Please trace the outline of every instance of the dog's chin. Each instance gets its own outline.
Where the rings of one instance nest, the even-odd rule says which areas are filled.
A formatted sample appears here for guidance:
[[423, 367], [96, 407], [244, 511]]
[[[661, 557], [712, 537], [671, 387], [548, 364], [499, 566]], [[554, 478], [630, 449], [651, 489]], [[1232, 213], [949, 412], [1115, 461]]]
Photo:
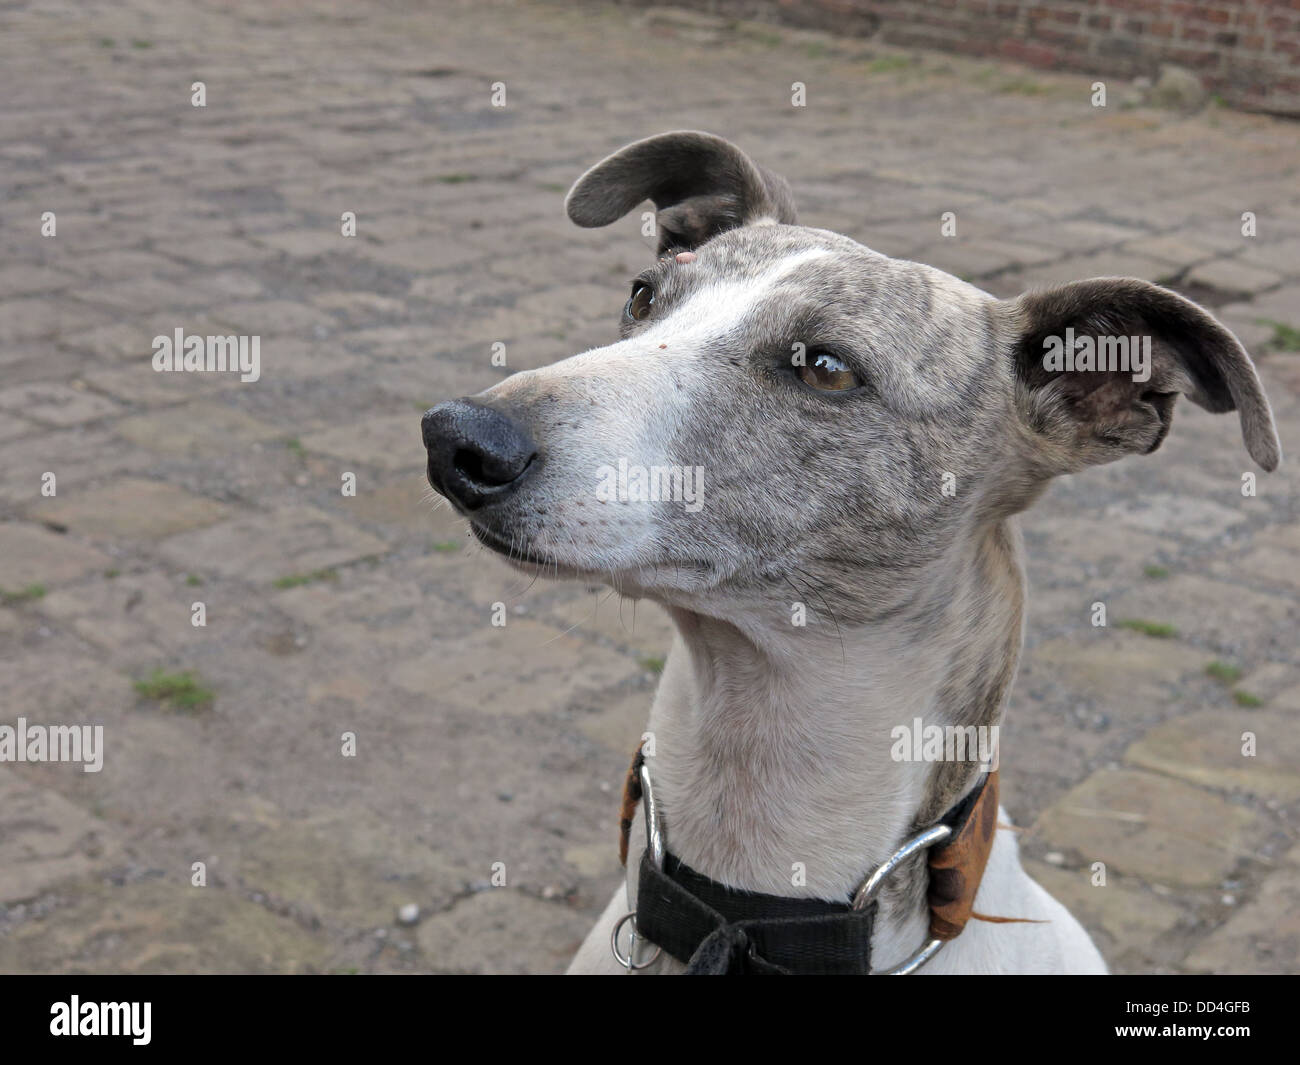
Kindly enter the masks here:
[[471, 520], [471, 530], [480, 543], [505, 559], [515, 568], [525, 573], [556, 579], [574, 579], [595, 580], [608, 585], [624, 595], [640, 598], [653, 598], [674, 592], [701, 592], [717, 584], [717, 569], [705, 560], [656, 563], [623, 568], [596, 561], [584, 565], [558, 559], [526, 542], [504, 536]]
[[531, 575], [535, 574], [561, 579], [571, 579], [589, 576], [589, 572], [561, 562], [533, 549], [529, 544], [513, 539], [508, 541], [491, 530], [485, 528], [471, 520], [470, 525], [473, 535], [485, 546], [505, 559], [513, 567]]

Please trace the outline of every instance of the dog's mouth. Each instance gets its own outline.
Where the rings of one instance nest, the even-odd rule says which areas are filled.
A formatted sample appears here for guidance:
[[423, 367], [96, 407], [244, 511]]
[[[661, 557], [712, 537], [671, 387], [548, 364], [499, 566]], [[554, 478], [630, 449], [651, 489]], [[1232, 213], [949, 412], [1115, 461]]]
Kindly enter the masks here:
[[699, 559], [647, 564], [630, 568], [622, 568], [599, 564], [585, 565], [563, 561], [536, 550], [518, 537], [507, 538], [496, 531], [471, 520], [470, 528], [478, 541], [522, 571], [558, 579], [597, 578], [625, 594], [643, 595], [652, 594], [657, 590], [702, 591], [715, 584], [719, 578], [717, 566], [707, 560]]
[[511, 560], [511, 562], [523, 562], [538, 566], [555, 566], [555, 560], [543, 557], [535, 551], [529, 549], [528, 545], [522, 544], [515, 538], [507, 543], [501, 535], [483, 527], [471, 518], [469, 527], [480, 544]]
[[516, 537], [508, 541], [497, 533], [470, 519], [470, 528], [480, 543], [509, 560], [524, 567], [541, 567], [551, 571], [576, 573], [581, 571], [569, 565], [547, 557], [531, 549], [526, 543], [521, 543]]

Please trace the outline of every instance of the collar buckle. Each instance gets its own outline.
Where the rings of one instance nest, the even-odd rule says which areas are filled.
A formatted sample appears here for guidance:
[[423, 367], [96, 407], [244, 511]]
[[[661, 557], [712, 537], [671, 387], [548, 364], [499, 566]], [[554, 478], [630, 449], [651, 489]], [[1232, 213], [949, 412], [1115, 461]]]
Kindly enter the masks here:
[[[940, 823], [927, 829], [908, 840], [887, 858], [860, 886], [855, 893], [851, 905], [852, 909], [858, 911], [865, 909], [874, 899], [890, 874], [904, 861], [912, 855], [943, 843], [953, 836], [952, 826]], [[919, 969], [937, 954], [946, 941], [938, 938], [932, 938], [897, 967], [884, 971], [878, 975], [908, 975]]]

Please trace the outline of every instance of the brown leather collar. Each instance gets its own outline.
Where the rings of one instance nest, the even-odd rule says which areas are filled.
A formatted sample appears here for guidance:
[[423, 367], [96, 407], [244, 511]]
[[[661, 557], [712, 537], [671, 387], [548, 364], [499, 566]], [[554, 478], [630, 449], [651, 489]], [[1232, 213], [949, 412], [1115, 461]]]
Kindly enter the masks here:
[[[951, 940], [961, 933], [972, 916], [974, 903], [994, 840], [999, 804], [999, 772], [995, 770], [984, 776], [978, 791], [965, 797], [948, 816], [956, 815], [953, 835], [945, 842], [930, 849], [927, 856], [930, 881], [927, 899], [930, 911], [930, 935], [934, 939]], [[620, 862], [626, 867], [631, 830], [637, 805], [642, 797], [640, 771], [645, 759], [639, 745], [625, 779], [620, 814]]]
[[961, 933], [972, 915], [975, 898], [991, 851], [997, 826], [999, 802], [999, 773], [995, 769], [984, 777], [978, 793], [947, 841], [931, 849], [928, 854], [930, 882], [927, 898], [931, 916], [930, 933], [934, 939], [951, 940]]
[[642, 787], [640, 777], [640, 769], [644, 762], [643, 744], [637, 746], [632, 762], [626, 774], [620, 810], [620, 834], [619, 853], [620, 863], [626, 868], [631, 829], [634, 821], [636, 808], [642, 797]]

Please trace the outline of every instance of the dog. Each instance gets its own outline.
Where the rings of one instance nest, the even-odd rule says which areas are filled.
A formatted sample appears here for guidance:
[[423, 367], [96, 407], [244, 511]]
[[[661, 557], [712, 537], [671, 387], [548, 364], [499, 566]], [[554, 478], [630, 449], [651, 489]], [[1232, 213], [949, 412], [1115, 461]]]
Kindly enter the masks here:
[[[624, 596], [654, 600], [666, 609], [676, 631], [652, 708], [630, 800], [647, 788], [630, 834], [648, 845], [571, 963], [569, 972], [798, 971], [763, 958], [769, 950], [798, 953], [799, 920], [770, 936], [752, 911], [717, 917], [724, 900], [820, 913], [839, 931], [869, 893], [872, 922], [849, 929], [871, 962], [832, 971], [955, 973], [1105, 973], [1105, 962], [1079, 923], [1023, 871], [1006, 814], [987, 795], [983, 852], [959, 870], [960, 934], [936, 939], [932, 835], [963, 833], [990, 767], [970, 758], [896, 759], [891, 734], [916, 718], [957, 730], [998, 726], [1022, 646], [1024, 574], [1016, 519], [1055, 477], [1160, 447], [1180, 393], [1210, 412], [1238, 412], [1246, 451], [1267, 472], [1282, 459], [1270, 408], [1248, 353], [1207, 311], [1172, 291], [1131, 277], [1086, 279], [1004, 301], [931, 266], [889, 258], [839, 234], [799, 225], [789, 184], [716, 135], [682, 130], [631, 143], [594, 166], [568, 192], [566, 214], [580, 227], [606, 226], [651, 200], [659, 258], [632, 281], [616, 342], [506, 379], [479, 395], [434, 406], [421, 419], [429, 482], [468, 521], [476, 539], [526, 573], [604, 582]], [[727, 955], [723, 970], [702, 969], [688, 947], [665, 952], [644, 923], [654, 916], [665, 942], [702, 897], [713, 929], [696, 954]], [[667, 471], [700, 471], [698, 506], [674, 497]], [[1141, 372], [1114, 362], [1120, 336], [1150, 355]]]

